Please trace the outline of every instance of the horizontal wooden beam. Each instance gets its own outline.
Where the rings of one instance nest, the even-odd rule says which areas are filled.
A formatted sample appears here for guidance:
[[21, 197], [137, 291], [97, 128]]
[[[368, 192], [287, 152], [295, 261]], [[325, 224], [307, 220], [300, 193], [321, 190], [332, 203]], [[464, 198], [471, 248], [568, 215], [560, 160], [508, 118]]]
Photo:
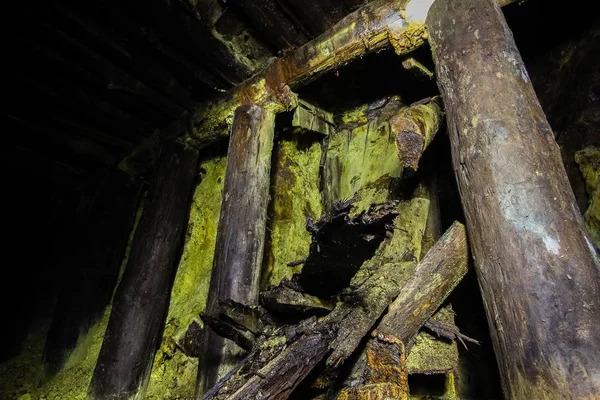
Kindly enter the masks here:
[[[264, 69], [240, 84], [210, 101], [203, 103], [196, 112], [186, 114], [164, 131], [163, 138], [179, 138], [188, 145], [201, 149], [228, 137], [235, 109], [241, 105], [258, 105], [274, 113], [291, 110], [298, 105], [297, 96], [291, 91], [313, 81], [324, 74], [335, 70], [368, 53], [380, 51], [392, 45], [398, 55], [407, 54], [424, 44], [427, 38], [424, 23], [428, 10], [434, 0], [376, 0], [348, 15], [323, 34], [295, 50], [291, 51], [276, 59]], [[506, 5], [515, 0], [498, 0], [499, 4]]]
[[424, 22], [409, 23], [403, 16], [408, 0], [402, 0], [392, 2], [382, 0], [374, 2], [347, 16], [325, 33], [296, 50], [276, 59], [262, 71], [203, 106], [190, 116], [186, 132], [177, 132], [183, 135], [186, 143], [199, 147], [203, 147], [219, 139], [227, 136], [235, 108], [241, 104], [259, 104], [275, 113], [294, 108], [297, 103], [296, 97], [291, 90], [300, 87], [327, 72], [334, 70], [367, 53], [383, 49], [392, 42], [398, 43], [400, 49], [403, 45], [406, 52], [423, 44], [425, 40]]
[[[424, 21], [433, 0], [377, 0], [348, 15], [326, 32], [299, 48], [276, 59], [262, 71], [213, 100], [202, 105], [199, 110], [190, 115], [185, 132], [178, 132], [186, 143], [200, 148], [227, 136], [234, 111], [239, 104], [258, 104], [276, 113], [293, 108], [297, 103], [296, 96], [290, 91], [304, 85], [327, 73], [343, 66], [355, 59], [369, 53], [381, 50], [391, 45], [399, 56], [407, 54], [424, 44], [427, 38]], [[499, 0], [504, 5], [512, 0]]]

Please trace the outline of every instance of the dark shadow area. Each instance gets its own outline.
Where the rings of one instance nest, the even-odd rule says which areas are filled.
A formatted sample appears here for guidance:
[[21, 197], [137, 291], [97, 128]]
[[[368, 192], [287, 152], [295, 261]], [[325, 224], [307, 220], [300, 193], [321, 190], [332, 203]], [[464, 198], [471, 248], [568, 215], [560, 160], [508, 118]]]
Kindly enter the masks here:
[[422, 395], [427, 396], [424, 398], [430, 398], [430, 396], [443, 396], [446, 391], [446, 376], [443, 374], [426, 375], [422, 374], [409, 375], [408, 382], [411, 396], [418, 396]]

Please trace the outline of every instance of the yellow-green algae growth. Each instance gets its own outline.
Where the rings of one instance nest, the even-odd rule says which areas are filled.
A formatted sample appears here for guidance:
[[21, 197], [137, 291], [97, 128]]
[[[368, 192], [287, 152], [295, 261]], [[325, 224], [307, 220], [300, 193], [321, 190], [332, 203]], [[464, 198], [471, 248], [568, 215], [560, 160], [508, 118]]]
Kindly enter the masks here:
[[321, 147], [318, 141], [308, 141], [304, 138], [297, 140], [286, 138], [278, 142], [275, 148], [271, 187], [271, 199], [267, 232], [268, 242], [265, 248], [264, 264], [262, 274], [262, 288], [279, 284], [283, 278], [289, 278], [295, 273], [301, 271], [301, 266], [293, 267], [287, 267], [288, 263], [306, 258], [311, 241], [311, 235], [306, 229], [306, 218], [309, 216], [316, 220], [321, 216], [322, 210], [319, 186], [319, 165], [321, 154]]
[[219, 218], [226, 163], [225, 156], [200, 162], [201, 181], [194, 191], [185, 243], [181, 259], [174, 282], [161, 346], [156, 354], [145, 399], [192, 399], [196, 380], [198, 360], [184, 354], [176, 344], [183, 337], [192, 319], [199, 322], [199, 313], [204, 310], [208, 293]]
[[578, 151], [575, 155], [575, 161], [578, 163], [586, 183], [586, 189], [590, 199], [588, 209], [584, 212], [584, 217], [591, 234], [592, 240], [597, 249], [600, 249], [600, 148], [590, 146]]
[[[424, 374], [445, 373], [451, 371], [457, 366], [459, 353], [456, 343], [457, 342], [439, 339], [436, 335], [426, 331], [420, 331], [416, 338], [414, 343], [407, 358], [406, 368], [409, 374]], [[439, 320], [450, 324], [454, 324], [454, 317], [450, 308], [444, 307], [439, 310], [433, 317]]]
[[[45, 337], [46, 330], [37, 334], [27, 343], [24, 351], [18, 356], [0, 366], [0, 374], [4, 381], [0, 395], [0, 399], [14, 399], [27, 398], [33, 400], [84, 400], [100, 349], [110, 314], [110, 305], [105, 311], [102, 319], [90, 329], [83, 344], [89, 346], [86, 354], [70, 367], [66, 366], [55, 377], [44, 383], [41, 358]], [[81, 341], [78, 346], [82, 345]]]
[[358, 194], [357, 200], [352, 210], [353, 215], [365, 211], [371, 204], [388, 200], [389, 193], [396, 178], [400, 178], [403, 170], [398, 158], [394, 138], [391, 132], [388, 120], [384, 118], [368, 119], [366, 115], [367, 107], [358, 107], [342, 115], [341, 119], [344, 123], [339, 132], [331, 136], [329, 143], [325, 171], [326, 180], [325, 197], [326, 207], [331, 207], [332, 202], [348, 200]]

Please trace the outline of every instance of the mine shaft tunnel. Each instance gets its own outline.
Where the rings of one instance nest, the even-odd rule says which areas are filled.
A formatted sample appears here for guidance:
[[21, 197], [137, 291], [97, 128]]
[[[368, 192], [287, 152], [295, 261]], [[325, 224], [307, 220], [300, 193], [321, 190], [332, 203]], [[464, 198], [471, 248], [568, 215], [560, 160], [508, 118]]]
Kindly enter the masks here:
[[9, 47], [11, 79], [7, 91], [13, 98], [4, 117], [11, 134], [2, 154], [9, 205], [9, 259], [23, 261], [5, 272], [3, 348], [0, 367], [0, 399], [179, 399], [541, 398], [600, 398], [600, 268], [598, 257], [600, 238], [600, 26], [591, 6], [486, 0], [314, 1], [281, 0], [102, 2], [88, 7], [67, 0], [42, 6], [20, 5], [14, 11], [15, 38]]

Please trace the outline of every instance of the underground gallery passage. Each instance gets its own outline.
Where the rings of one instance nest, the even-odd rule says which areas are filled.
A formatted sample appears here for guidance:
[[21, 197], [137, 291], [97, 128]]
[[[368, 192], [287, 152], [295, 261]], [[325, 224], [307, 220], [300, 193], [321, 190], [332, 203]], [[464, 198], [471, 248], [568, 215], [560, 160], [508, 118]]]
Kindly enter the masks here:
[[519, 0], [103, 0], [91, 3], [62, 0], [42, 3], [20, 2], [8, 8], [6, 111], [2, 113], [7, 141], [0, 153], [6, 200], [0, 365], [0, 400], [382, 399], [600, 399], [600, 20], [592, 4]]

